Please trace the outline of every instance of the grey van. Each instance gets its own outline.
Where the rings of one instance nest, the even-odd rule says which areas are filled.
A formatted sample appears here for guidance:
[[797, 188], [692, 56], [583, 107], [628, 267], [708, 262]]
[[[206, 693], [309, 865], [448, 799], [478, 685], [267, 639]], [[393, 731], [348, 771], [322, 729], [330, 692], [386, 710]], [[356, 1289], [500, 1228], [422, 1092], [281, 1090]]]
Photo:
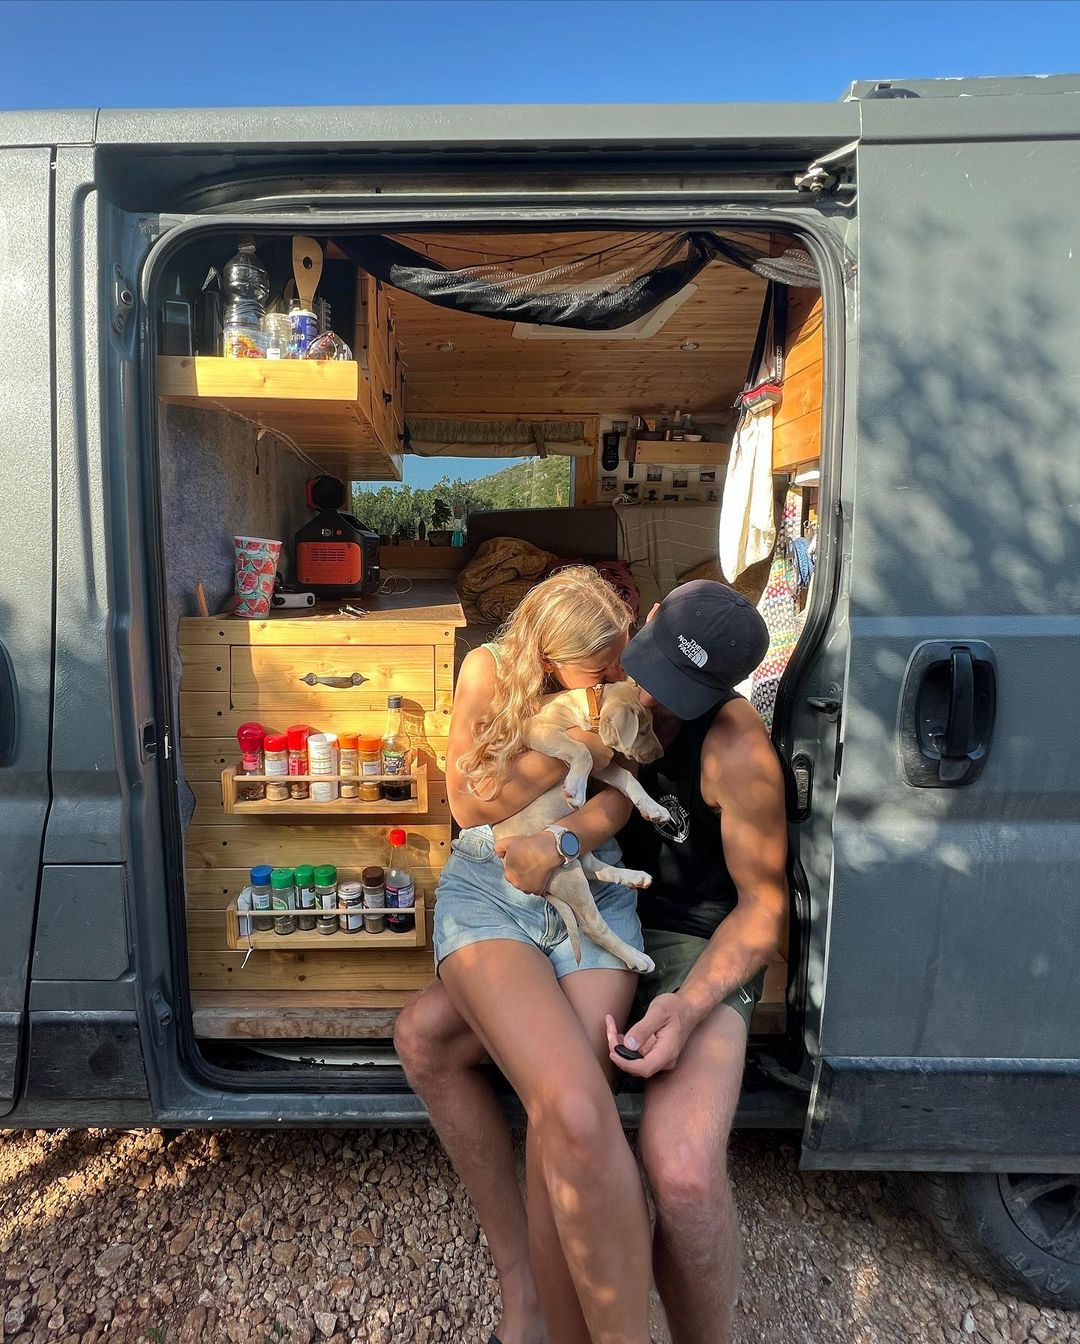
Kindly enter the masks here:
[[[343, 233], [351, 229], [579, 225], [777, 229], [798, 239], [820, 273], [824, 318], [819, 575], [805, 631], [781, 685], [773, 734], [798, 786], [792, 813], [792, 923], [784, 1031], [752, 1049], [739, 1123], [801, 1130], [804, 1167], [918, 1172], [928, 1211], [964, 1260], [1003, 1287], [1051, 1305], [1080, 1307], [1080, 800], [1075, 754], [1080, 738], [1080, 450], [1080, 236], [1075, 219], [1080, 159], [1080, 77], [855, 83], [836, 105], [256, 109], [8, 113], [0, 117], [0, 260], [6, 314], [0, 338], [0, 492], [7, 549], [0, 577], [0, 1112], [6, 1126], [412, 1125], [426, 1118], [396, 1066], [207, 1055], [192, 1032], [176, 782], [175, 676], [165, 588], [154, 358], [158, 288], [170, 257], [206, 232]], [[638, 1099], [619, 1098], [632, 1125]]]

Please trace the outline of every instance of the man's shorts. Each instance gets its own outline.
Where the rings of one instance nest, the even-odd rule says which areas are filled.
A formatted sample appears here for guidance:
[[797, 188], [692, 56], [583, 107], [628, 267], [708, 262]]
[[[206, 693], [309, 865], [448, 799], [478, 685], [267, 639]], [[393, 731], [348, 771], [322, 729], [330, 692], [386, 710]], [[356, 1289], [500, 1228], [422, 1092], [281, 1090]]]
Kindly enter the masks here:
[[[639, 1020], [655, 997], [661, 994], [676, 992], [681, 986], [710, 940], [694, 935], [645, 928], [643, 932], [645, 952], [656, 962], [654, 971], [639, 978], [637, 993], [630, 1020]], [[726, 997], [722, 1002], [733, 1008], [743, 1019], [749, 1031], [752, 1014], [763, 993], [765, 973], [763, 968], [757, 975]]]

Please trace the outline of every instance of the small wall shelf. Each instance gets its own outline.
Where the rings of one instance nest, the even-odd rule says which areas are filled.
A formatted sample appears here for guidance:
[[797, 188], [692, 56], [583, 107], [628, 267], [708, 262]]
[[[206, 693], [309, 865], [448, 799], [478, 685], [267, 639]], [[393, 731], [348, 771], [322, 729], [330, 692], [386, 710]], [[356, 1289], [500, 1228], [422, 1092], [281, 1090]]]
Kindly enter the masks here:
[[302, 799], [242, 801], [237, 797], [241, 781], [251, 783], [342, 783], [357, 783], [360, 777], [355, 775], [304, 775], [288, 776], [244, 775], [237, 766], [230, 766], [221, 772], [222, 796], [225, 814], [282, 817], [373, 815], [389, 816], [426, 814], [428, 810], [428, 779], [426, 762], [418, 762], [409, 775], [393, 775], [367, 776], [369, 782], [410, 782], [412, 797], [408, 800], [381, 799], [377, 801], [367, 801], [357, 798], [340, 798], [324, 802]]
[[401, 452], [398, 444], [390, 452], [380, 442], [371, 420], [369, 383], [356, 361], [229, 359], [218, 357], [163, 356], [157, 359], [157, 388], [159, 399], [167, 403], [217, 409], [285, 436], [328, 472], [344, 479], [401, 480]]
[[635, 463], [640, 464], [669, 465], [706, 465], [726, 462], [730, 445], [724, 442], [708, 441], [689, 442], [685, 441], [638, 440], [631, 443], [631, 450], [636, 449]]

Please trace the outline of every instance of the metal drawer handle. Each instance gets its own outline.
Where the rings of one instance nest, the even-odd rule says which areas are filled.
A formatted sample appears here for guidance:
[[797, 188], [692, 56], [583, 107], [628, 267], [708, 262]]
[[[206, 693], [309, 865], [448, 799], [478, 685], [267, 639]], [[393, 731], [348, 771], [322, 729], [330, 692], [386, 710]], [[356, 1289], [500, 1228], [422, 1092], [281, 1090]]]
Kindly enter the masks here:
[[313, 687], [320, 684], [333, 688], [341, 688], [356, 687], [365, 683], [369, 679], [356, 671], [348, 676], [321, 676], [310, 672], [299, 679], [308, 685]]

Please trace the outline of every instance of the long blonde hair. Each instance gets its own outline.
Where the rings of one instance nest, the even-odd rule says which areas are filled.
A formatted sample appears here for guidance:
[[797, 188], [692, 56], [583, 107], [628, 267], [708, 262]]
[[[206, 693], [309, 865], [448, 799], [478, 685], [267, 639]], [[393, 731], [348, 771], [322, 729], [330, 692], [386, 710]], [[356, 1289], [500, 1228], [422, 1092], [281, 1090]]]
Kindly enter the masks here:
[[470, 790], [479, 796], [481, 783], [487, 797], [495, 796], [504, 783], [511, 761], [525, 750], [523, 738], [525, 723], [539, 710], [548, 678], [542, 659], [555, 663], [582, 663], [628, 632], [633, 615], [613, 587], [589, 566], [573, 566], [563, 570], [531, 589], [495, 637], [498, 648], [496, 688], [490, 709], [478, 722], [472, 747], [459, 758], [458, 766]]

